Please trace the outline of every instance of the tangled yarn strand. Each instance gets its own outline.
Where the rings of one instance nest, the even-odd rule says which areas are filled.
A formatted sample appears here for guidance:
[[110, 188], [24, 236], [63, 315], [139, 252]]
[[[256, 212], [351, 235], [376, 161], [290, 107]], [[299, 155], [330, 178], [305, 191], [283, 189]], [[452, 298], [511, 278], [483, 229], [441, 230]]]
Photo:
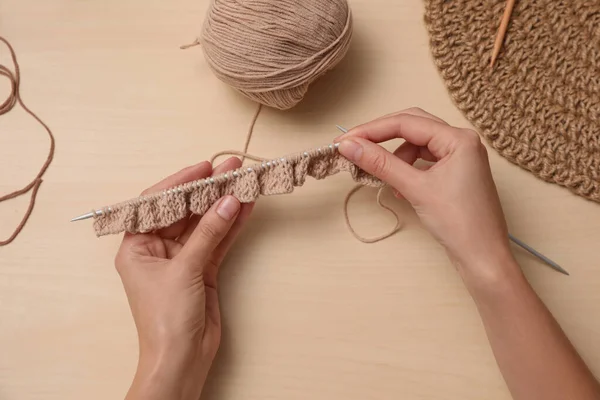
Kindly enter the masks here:
[[55, 147], [55, 139], [49, 127], [32, 111], [25, 105], [21, 97], [20, 90], [20, 70], [15, 51], [11, 44], [4, 38], [0, 36], [0, 42], [2, 42], [8, 47], [14, 67], [14, 73], [4, 65], [0, 65], [0, 75], [9, 79], [11, 88], [8, 98], [4, 102], [0, 104], [0, 115], [8, 113], [18, 104], [45, 129], [50, 140], [50, 146], [46, 160], [33, 180], [23, 188], [2, 196], [0, 196], [0, 202], [15, 198], [28, 192], [32, 191], [28, 207], [22, 219], [11, 235], [5, 240], [0, 241], [0, 246], [6, 245], [12, 242], [18, 235], [24, 227], [33, 210], [39, 187], [42, 182], [42, 178], [53, 159]]

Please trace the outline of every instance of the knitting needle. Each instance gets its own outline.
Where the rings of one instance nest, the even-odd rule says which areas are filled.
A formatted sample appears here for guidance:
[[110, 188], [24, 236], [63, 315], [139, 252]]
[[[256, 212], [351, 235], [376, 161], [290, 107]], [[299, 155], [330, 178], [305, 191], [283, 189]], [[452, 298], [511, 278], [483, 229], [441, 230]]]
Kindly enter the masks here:
[[[510, 240], [530, 253], [546, 263], [551, 267], [557, 271], [562, 273], [566, 275], [570, 275], [568, 272], [555, 262], [548, 258], [517, 238], [509, 234]], [[102, 210], [98, 210], [96, 211], [87, 213], [71, 219], [71, 223], [72, 222], [93, 218], [95, 212], [97, 216], [103, 214]]]
[[[550, 259], [537, 251], [530, 246], [515, 237], [509, 233], [509, 239], [516, 244], [538, 258], [543, 261], [551, 267], [557, 271], [566, 275], [569, 275], [569, 273], [559, 265], [555, 262]], [[337, 129], [347, 134], [348, 130], [340, 125], [336, 125]]]
[[493, 68], [495, 62], [498, 56], [504, 40], [510, 19], [516, 0], [507, 0], [507, 4], [500, 25], [496, 38], [494, 45], [493, 51], [490, 64], [490, 68]]
[[[569, 273], [557, 264], [518, 239], [509, 234], [510, 239], [515, 243], [524, 249], [540, 259], [545, 262], [554, 269], [564, 274], [569, 275]], [[79, 221], [88, 219], [92, 218], [96, 216], [100, 216], [104, 215], [104, 210], [96, 210], [91, 212], [81, 215], [71, 219], [71, 222]], [[335, 126], [344, 133], [348, 132], [348, 130], [338, 125]], [[108, 210], [110, 213], [110, 206]]]
[[71, 218], [71, 222], [74, 222], [83, 220], [87, 219], [92, 218], [97, 215], [100, 216], [103, 214], [102, 210], [95, 210], [97, 211], [87, 213], [76, 217], [72, 219]]
[[566, 275], [570, 275], [568, 272], [555, 262], [548, 258], [517, 238], [513, 236], [509, 233], [510, 240], [533, 255], [537, 257], [546, 263], [551, 267], [557, 271], [562, 273]]

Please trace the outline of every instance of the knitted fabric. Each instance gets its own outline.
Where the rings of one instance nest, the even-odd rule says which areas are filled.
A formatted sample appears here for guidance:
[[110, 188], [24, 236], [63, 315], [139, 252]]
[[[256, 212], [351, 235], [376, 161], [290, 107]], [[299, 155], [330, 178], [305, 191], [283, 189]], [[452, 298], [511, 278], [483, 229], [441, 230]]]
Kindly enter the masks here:
[[100, 213], [95, 213], [94, 228], [97, 236], [120, 233], [125, 231], [131, 233], [144, 233], [167, 227], [193, 213], [201, 216], [205, 214], [214, 203], [225, 195], [233, 195], [242, 203], [254, 202], [261, 194], [266, 196], [290, 193], [297, 187], [303, 185], [308, 175], [319, 180], [343, 171], [349, 172], [354, 180], [363, 185], [374, 187], [384, 187], [383, 182], [363, 171], [339, 154], [335, 145], [330, 145], [308, 151], [248, 166], [216, 176], [187, 183], [162, 192], [140, 197], [102, 209]]
[[585, 0], [558, 1], [552, 0], [518, 0], [513, 11], [504, 46], [493, 70], [489, 66], [495, 35], [506, 4], [505, 0], [426, 0], [425, 21], [429, 32], [431, 49], [434, 60], [456, 105], [500, 154], [543, 180], [561, 185], [581, 196], [600, 202], [600, 2]]

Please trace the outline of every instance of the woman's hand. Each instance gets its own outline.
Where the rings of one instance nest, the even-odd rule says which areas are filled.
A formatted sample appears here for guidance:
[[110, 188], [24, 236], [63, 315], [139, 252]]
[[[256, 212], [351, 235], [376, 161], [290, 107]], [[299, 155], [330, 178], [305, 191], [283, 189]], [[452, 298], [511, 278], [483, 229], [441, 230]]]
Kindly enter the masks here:
[[[208, 372], [219, 346], [221, 331], [217, 287], [217, 278], [219, 266], [251, 211], [252, 204], [240, 205], [239, 201], [230, 195], [219, 200], [201, 219], [193, 216], [152, 234], [125, 235], [115, 261], [125, 289], [139, 336], [139, 359], [137, 372], [126, 399], [198, 399]], [[213, 170], [209, 162], [204, 162], [180, 171], [145, 191], [143, 194], [155, 192], [190, 181], [221, 173], [241, 166], [241, 160], [232, 157]]]
[[[398, 196], [406, 198], [413, 206], [424, 225], [445, 248], [460, 272], [473, 272], [480, 276], [489, 276], [498, 272], [487, 266], [492, 259], [495, 266], [498, 260], [512, 259], [509, 245], [507, 227], [490, 169], [486, 149], [475, 131], [452, 127], [442, 120], [419, 109], [410, 109], [358, 126], [335, 140], [340, 142], [340, 153], [366, 171], [381, 179], [394, 188]], [[392, 154], [377, 143], [401, 137], [406, 140]], [[424, 170], [413, 167], [418, 158], [435, 163], [431, 167]]]
[[[510, 251], [506, 224], [492, 176], [485, 148], [475, 132], [452, 127], [443, 121], [419, 109], [411, 109], [359, 126], [338, 139], [340, 153], [357, 164], [361, 168], [385, 181], [412, 204], [424, 225], [446, 249], [464, 278], [477, 306], [498, 364], [514, 399], [600, 399], [600, 386], [556, 321], [525, 279]], [[377, 143], [401, 137], [406, 141], [391, 154]], [[423, 171], [412, 166], [418, 158], [433, 162], [433, 166]]]

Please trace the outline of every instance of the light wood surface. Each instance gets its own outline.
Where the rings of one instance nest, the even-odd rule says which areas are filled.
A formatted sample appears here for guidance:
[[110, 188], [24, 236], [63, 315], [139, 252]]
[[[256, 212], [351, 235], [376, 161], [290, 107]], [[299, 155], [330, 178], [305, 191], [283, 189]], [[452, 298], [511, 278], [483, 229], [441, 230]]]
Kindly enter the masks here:
[[[181, 51], [178, 46], [192, 41], [200, 30], [208, 0], [148, 1], [0, 0], [0, 33], [14, 44], [22, 67], [22, 97], [54, 130], [57, 141], [56, 157], [41, 188], [36, 208], [26, 228], [14, 243], [0, 250], [0, 399], [112, 399], [124, 397], [136, 365], [137, 343], [134, 326], [113, 260], [120, 237], [95, 238], [90, 221], [71, 224], [70, 217], [134, 195], [165, 176], [223, 149], [240, 149], [255, 105], [223, 85], [210, 72], [198, 48]], [[248, 227], [223, 268], [221, 278], [224, 339], [204, 399], [509, 399], [509, 395], [494, 361], [474, 305], [440, 247], [424, 232], [407, 204], [393, 203], [406, 222], [402, 232], [385, 242], [369, 245], [357, 242], [345, 228], [341, 207], [343, 197], [352, 184], [350, 177], [342, 174], [326, 181], [310, 181], [292, 195], [262, 198]], [[355, 18], [355, 38], [349, 54], [339, 68], [314, 85], [304, 103], [289, 112], [265, 110], [258, 121], [250, 149], [254, 154], [273, 156], [327, 143], [337, 134], [333, 124], [350, 126], [411, 106], [419, 106], [456, 125], [469, 126], [451, 102], [431, 60], [421, 0], [351, 0]], [[600, 206], [542, 182], [491, 152], [491, 162], [512, 233], [560, 263], [573, 274], [563, 277], [520, 250], [514, 250], [531, 282], [596, 374], [600, 374], [600, 266], [598, 262]], [[32, 178], [45, 157], [48, 142], [42, 129], [19, 109], [0, 119], [0, 194], [19, 188]], [[361, 234], [377, 234], [390, 228], [394, 222], [374, 205], [374, 191], [365, 191], [351, 203], [351, 216]], [[0, 237], [7, 236], [22, 216], [27, 198], [0, 204]], [[9, 92], [7, 82], [0, 79], [0, 97]], [[1, 48], [0, 59], [5, 65], [8, 52]]]

